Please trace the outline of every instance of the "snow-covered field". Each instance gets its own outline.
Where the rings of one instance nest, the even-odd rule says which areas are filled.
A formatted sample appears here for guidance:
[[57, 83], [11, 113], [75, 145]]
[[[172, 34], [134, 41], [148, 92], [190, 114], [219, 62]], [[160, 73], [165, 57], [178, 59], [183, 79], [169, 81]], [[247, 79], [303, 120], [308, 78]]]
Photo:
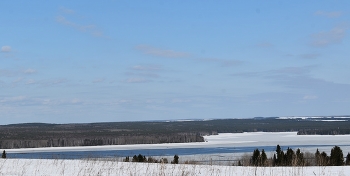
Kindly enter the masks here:
[[[350, 175], [350, 167], [271, 167], [248, 167], [226, 166], [204, 165], [189, 165], [181, 164], [177, 165], [167, 164], [135, 163], [131, 163], [120, 162], [121, 158], [117, 158], [113, 161], [105, 159], [75, 160], [59, 160], [55, 159], [51, 160], [43, 159], [6, 159], [0, 160], [0, 175], [287, 175]], [[350, 135], [324, 136], [325, 135], [298, 136], [296, 132], [267, 133], [263, 132], [256, 132], [252, 133], [222, 134], [204, 137], [207, 142], [197, 143], [156, 144], [128, 145], [108, 146], [72, 147], [24, 149], [9, 149], [5, 152], [12, 153], [17, 153], [68, 151], [87, 151], [110, 150], [152, 149], [181, 148], [203, 148], [226, 147], [244, 147], [275, 146], [279, 143], [285, 150], [287, 146], [310, 145], [328, 145], [330, 146], [318, 147], [321, 151], [330, 152], [332, 146], [337, 145], [341, 147], [345, 156], [350, 150]], [[228, 154], [214, 153], [206, 155], [193, 155], [185, 156], [180, 154], [180, 163], [189, 160], [203, 161], [204, 160], [228, 159], [229, 160], [236, 159], [241, 154]], [[302, 152], [309, 151], [314, 153], [317, 148], [309, 147], [301, 148]]]
[[159, 175], [170, 176], [218, 176], [232, 176], [236, 175], [243, 176], [249, 176], [253, 175], [262, 176], [297, 176], [301, 175], [334, 176], [345, 176], [350, 174], [350, 166], [332, 167], [250, 167], [228, 166], [206, 165], [164, 164], [122, 162], [102, 160], [61, 160], [53, 159], [49, 160], [45, 159], [2, 159], [0, 162], [0, 175], [4, 175], [8, 176], [13, 175], [31, 175], [65, 175], [70, 176], [81, 175], [88, 176], [86, 175], [117, 176], [146, 176], [144, 175], [151, 176]]

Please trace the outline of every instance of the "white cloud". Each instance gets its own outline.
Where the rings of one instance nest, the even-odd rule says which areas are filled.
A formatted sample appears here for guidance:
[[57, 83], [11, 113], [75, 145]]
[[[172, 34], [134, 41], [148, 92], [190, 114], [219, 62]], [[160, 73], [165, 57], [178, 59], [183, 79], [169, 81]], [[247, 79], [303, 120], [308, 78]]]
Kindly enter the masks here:
[[160, 66], [150, 65], [136, 65], [132, 67], [133, 70], [144, 71], [156, 71], [161, 70]]
[[314, 95], [306, 95], [302, 98], [305, 100], [311, 100], [319, 98], [318, 97]]
[[28, 79], [30, 80], [27, 80], [26, 84], [28, 85], [32, 84], [36, 84], [38, 82], [32, 79]]
[[24, 70], [23, 73], [28, 74], [33, 74], [37, 72], [36, 70], [32, 69], [26, 69], [28, 70]]
[[344, 26], [338, 26], [333, 28], [332, 30], [318, 33], [313, 35], [313, 38], [312, 45], [315, 46], [319, 47], [331, 45], [332, 44], [341, 43], [344, 38], [345, 38], [346, 34], [346, 32], [348, 29], [347, 27], [343, 25]]
[[[184, 52], [180, 52], [172, 50], [156, 48], [148, 45], [139, 45], [135, 47], [137, 48], [136, 49], [147, 55], [158, 56], [158, 57], [177, 58], [187, 58], [191, 60], [205, 62], [215, 62], [220, 64], [220, 66], [224, 67], [235, 66], [242, 63], [242, 61], [225, 59], [215, 58], [196, 58], [189, 53]], [[139, 69], [137, 70], [146, 69], [159, 69], [155, 67], [149, 67], [138, 66], [133, 68], [134, 70]]]
[[[91, 24], [85, 25], [79, 24], [79, 23], [68, 20], [62, 15], [58, 15], [56, 18], [56, 22], [60, 23], [60, 24], [74, 28], [78, 30], [78, 31], [85, 32], [97, 37], [104, 37], [104, 36], [103, 32], [98, 29], [95, 25]], [[60, 12], [64, 13], [66, 15], [71, 15], [71, 16], [75, 13], [74, 10], [69, 9], [62, 7], [60, 8]]]
[[12, 102], [10, 103], [16, 102], [20, 102], [26, 99], [26, 96], [16, 96], [14, 97], [8, 97], [0, 99], [0, 103], [9, 103]]
[[75, 11], [71, 9], [69, 9], [65, 7], [60, 7], [59, 10], [64, 13], [67, 14], [71, 14], [75, 13]]
[[302, 58], [305, 59], [315, 59], [321, 55], [317, 54], [303, 54], [299, 56]]
[[6, 53], [11, 52], [12, 49], [11, 46], [2, 46], [1, 48], [1, 52], [5, 52]]
[[155, 56], [161, 57], [174, 58], [181, 58], [188, 57], [191, 55], [188, 53], [184, 52], [180, 52], [171, 50], [156, 48], [151, 46], [145, 45], [138, 45], [140, 46], [136, 46], [136, 49], [140, 51], [145, 54]]
[[338, 11], [327, 12], [325, 11], [317, 11], [313, 14], [316, 16], [321, 16], [329, 18], [336, 18], [341, 16], [342, 14], [342, 12]]
[[257, 47], [266, 48], [273, 47], [273, 44], [268, 42], [261, 42], [263, 43], [259, 43], [256, 45]]
[[98, 78], [94, 80], [93, 79], [93, 83], [101, 83], [105, 81], [105, 79], [103, 78]]
[[80, 99], [76, 98], [72, 99], [70, 102], [73, 104], [77, 104], [82, 102]]
[[175, 98], [170, 101], [173, 103], [187, 103], [192, 101], [188, 99], [187, 99]]
[[141, 83], [150, 82], [148, 80], [141, 78], [130, 78], [124, 81], [127, 83]]
[[227, 67], [234, 66], [238, 65], [242, 63], [242, 61], [232, 60], [223, 59], [213, 58], [198, 58], [200, 59], [195, 59], [197, 60], [207, 62], [214, 62], [218, 63], [223, 67]]
[[72, 22], [68, 20], [64, 17], [62, 16], [58, 16], [57, 18], [56, 16], [56, 21], [60, 23], [61, 24], [72, 27], [82, 32], [87, 32], [95, 36], [101, 36], [102, 34], [101, 32], [97, 31], [95, 25], [82, 25]]

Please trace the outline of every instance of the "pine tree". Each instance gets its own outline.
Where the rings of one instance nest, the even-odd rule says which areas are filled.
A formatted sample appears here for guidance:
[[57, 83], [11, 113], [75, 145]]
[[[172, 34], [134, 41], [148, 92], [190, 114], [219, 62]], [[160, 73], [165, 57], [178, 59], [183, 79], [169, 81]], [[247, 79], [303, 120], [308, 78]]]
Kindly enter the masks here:
[[263, 148], [260, 156], [261, 161], [260, 165], [262, 166], [266, 166], [267, 156]]
[[323, 151], [320, 155], [320, 161], [321, 165], [320, 163], [321, 166], [326, 166], [330, 164], [330, 160], [329, 162], [330, 159], [328, 155]]
[[138, 158], [138, 162], [144, 162], [145, 156], [144, 156], [140, 154], [139, 154], [137, 158]]
[[174, 158], [172, 162], [170, 163], [174, 164], [178, 164], [179, 162], [179, 156], [178, 155], [174, 155]]
[[318, 147], [315, 153], [315, 157], [316, 163], [317, 166], [321, 166], [321, 155], [318, 149]]
[[350, 153], [348, 153], [346, 157], [346, 160], [345, 165], [350, 165]]
[[293, 150], [292, 149], [288, 147], [287, 151], [284, 158], [285, 158], [285, 165], [290, 166], [294, 165], [293, 164], [293, 161], [295, 157], [294, 155], [295, 155]]
[[285, 164], [284, 159], [285, 161], [284, 157], [284, 153], [279, 145], [277, 145], [276, 150], [277, 157], [275, 163], [276, 166], [283, 166]]
[[132, 159], [132, 162], [138, 162], [139, 161], [137, 156], [135, 154]]
[[256, 150], [254, 150], [252, 158], [251, 164], [255, 166], [258, 166], [260, 162], [260, 152], [257, 148]]
[[124, 162], [129, 162], [130, 160], [128, 155], [124, 160]]
[[272, 166], [276, 166], [277, 161], [276, 154], [274, 154], [273, 157], [272, 162]]
[[340, 166], [344, 165], [344, 162], [343, 153], [340, 147], [336, 146], [332, 148], [330, 158], [330, 165], [335, 166]]
[[297, 166], [303, 166], [304, 164], [304, 159], [303, 152], [302, 154], [299, 148], [298, 148], [296, 152]]
[[2, 158], [6, 158], [6, 154], [5, 149], [2, 154]]

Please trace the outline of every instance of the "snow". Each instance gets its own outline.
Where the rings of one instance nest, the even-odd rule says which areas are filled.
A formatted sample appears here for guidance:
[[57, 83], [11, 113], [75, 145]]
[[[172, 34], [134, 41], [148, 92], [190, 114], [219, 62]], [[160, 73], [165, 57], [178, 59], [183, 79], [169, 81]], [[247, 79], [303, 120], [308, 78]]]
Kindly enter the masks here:
[[286, 176], [305, 175], [344, 176], [350, 172], [350, 166], [326, 167], [257, 167], [222, 166], [210, 165], [169, 164], [143, 163], [122, 162], [105, 160], [69, 160], [47, 159], [0, 159], [0, 175], [54, 175], [67, 175], [71, 176], [80, 175], [122, 176], [155, 175], [190, 175], [207, 176], [212, 175], [229, 176], [233, 175], [248, 176], [252, 175], [263, 176], [278, 176], [282, 175]]

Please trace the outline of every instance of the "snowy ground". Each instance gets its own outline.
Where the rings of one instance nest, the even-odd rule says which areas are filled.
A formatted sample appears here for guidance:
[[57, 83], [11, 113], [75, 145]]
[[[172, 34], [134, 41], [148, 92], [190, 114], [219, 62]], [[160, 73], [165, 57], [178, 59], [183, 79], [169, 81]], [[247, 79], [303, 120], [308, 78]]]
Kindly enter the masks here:
[[297, 176], [301, 175], [334, 176], [344, 176], [350, 174], [350, 166], [332, 167], [250, 167], [228, 166], [207, 165], [163, 164], [122, 162], [103, 160], [82, 160], [34, 159], [0, 159], [0, 175], [4, 175], [8, 176], [13, 175], [65, 175], [69, 176], [82, 175], [125, 176], [152, 175], [177, 176], [181, 175], [196, 176], [211, 176], [215, 175], [224, 176], [230, 176], [234, 175], [247, 176], [255, 175], [260, 176]]

